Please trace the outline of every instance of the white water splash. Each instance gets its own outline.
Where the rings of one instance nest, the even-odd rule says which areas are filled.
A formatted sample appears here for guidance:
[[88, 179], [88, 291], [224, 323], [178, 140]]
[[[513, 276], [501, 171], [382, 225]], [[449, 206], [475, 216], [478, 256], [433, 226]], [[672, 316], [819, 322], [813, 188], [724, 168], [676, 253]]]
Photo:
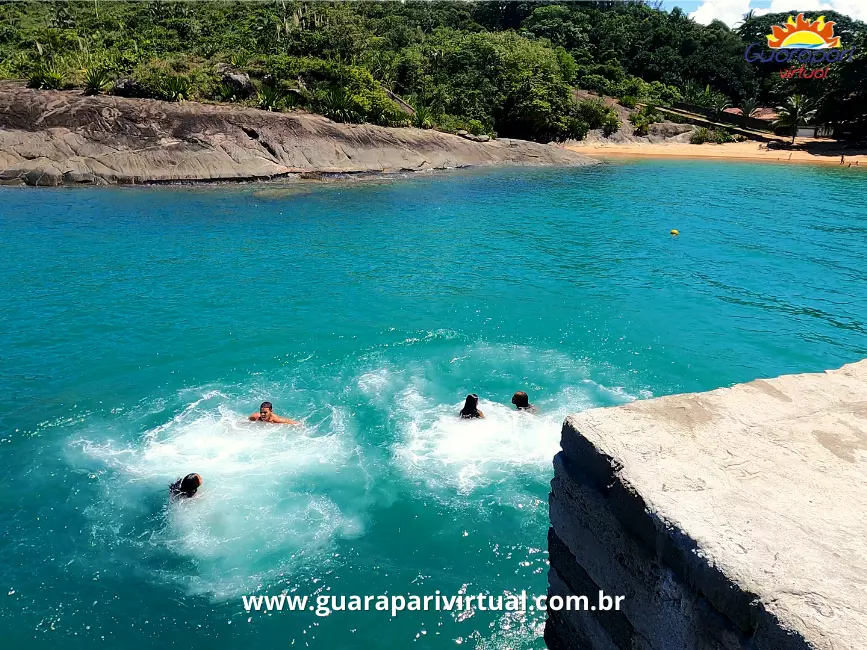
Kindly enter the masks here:
[[[162, 568], [158, 571], [165, 580], [184, 583], [191, 593], [205, 593], [219, 600], [252, 590], [324, 555], [336, 539], [362, 535], [367, 503], [367, 477], [359, 468], [358, 447], [345, 429], [345, 419], [337, 408], [330, 417], [331, 431], [317, 431], [303, 427], [254, 423], [223, 405], [207, 406], [210, 401], [222, 401], [223, 394], [214, 392], [191, 403], [169, 421], [142, 434], [139, 444], [116, 443], [95, 432], [74, 444], [90, 463], [103, 467], [105, 498], [87, 509], [94, 522], [94, 536], [115, 547], [127, 541], [122, 523], [125, 512], [147, 510], [147, 504], [168, 498], [168, 483], [191, 472], [200, 473], [205, 481], [195, 498], [173, 502], [151, 528], [138, 536], [137, 541], [165, 549], [193, 564], [193, 572], [186, 566], [175, 572]], [[353, 495], [339, 502], [329, 494], [335, 489]]]

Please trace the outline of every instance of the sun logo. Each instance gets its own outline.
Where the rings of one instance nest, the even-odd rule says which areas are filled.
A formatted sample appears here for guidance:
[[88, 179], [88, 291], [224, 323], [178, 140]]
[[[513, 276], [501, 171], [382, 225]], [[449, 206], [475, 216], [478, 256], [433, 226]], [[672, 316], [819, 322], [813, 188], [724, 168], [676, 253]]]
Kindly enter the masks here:
[[769, 49], [818, 49], [837, 48], [841, 47], [840, 38], [834, 36], [834, 22], [825, 22], [825, 17], [821, 16], [816, 20], [805, 19], [803, 14], [798, 14], [795, 20], [791, 15], [784, 26], [772, 25], [773, 34], [767, 35]]

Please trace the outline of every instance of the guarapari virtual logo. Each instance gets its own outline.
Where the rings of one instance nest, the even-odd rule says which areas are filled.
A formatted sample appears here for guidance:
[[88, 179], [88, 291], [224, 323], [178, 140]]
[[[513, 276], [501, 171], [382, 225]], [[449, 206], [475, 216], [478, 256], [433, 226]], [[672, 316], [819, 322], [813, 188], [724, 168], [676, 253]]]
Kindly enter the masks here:
[[[826, 77], [830, 68], [828, 64], [853, 59], [854, 47], [843, 50], [840, 37], [834, 35], [834, 21], [825, 22], [825, 16], [820, 16], [815, 20], [811, 20], [798, 13], [797, 17], [790, 16], [784, 25], [773, 25], [771, 34], [767, 35], [767, 50], [762, 49], [763, 43], [753, 43], [748, 46], [745, 53], [745, 59], [752, 63], [783, 63], [802, 64], [799, 68], [792, 67], [780, 71], [781, 78], [821, 79]], [[813, 68], [806, 68], [812, 66], [821, 65], [825, 67]]]

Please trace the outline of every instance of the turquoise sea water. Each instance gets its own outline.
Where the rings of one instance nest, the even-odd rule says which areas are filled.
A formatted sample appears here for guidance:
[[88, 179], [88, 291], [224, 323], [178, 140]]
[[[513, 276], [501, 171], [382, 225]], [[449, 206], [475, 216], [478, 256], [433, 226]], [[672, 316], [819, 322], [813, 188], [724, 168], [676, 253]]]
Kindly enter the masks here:
[[[573, 169], [505, 169], [293, 190], [272, 185], [48, 190], [0, 188], [0, 332], [0, 632], [10, 648], [268, 648], [540, 648], [543, 616], [486, 612], [420, 613], [249, 614], [242, 609], [241, 594], [364, 595], [545, 592], [547, 491], [562, 418], [571, 411], [679, 392], [710, 389], [758, 377], [831, 368], [867, 355], [867, 175], [833, 168], [653, 161]], [[167, 483], [194, 470], [206, 480], [198, 497], [167, 509]], [[265, 399], [306, 426], [266, 428], [243, 421]], [[480, 393], [485, 421], [459, 421], [454, 415], [467, 392]], [[536, 417], [511, 411], [509, 399], [520, 388], [541, 408]]]

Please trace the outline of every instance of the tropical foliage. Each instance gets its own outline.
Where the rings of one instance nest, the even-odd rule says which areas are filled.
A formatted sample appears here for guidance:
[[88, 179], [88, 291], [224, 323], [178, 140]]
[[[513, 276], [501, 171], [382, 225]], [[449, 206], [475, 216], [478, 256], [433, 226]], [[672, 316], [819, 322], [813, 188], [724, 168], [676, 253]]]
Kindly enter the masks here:
[[[643, 2], [445, 2], [434, 0], [395, 2], [299, 2], [288, 0], [182, 2], [73, 1], [69, 2], [0, 2], [0, 77], [27, 79], [33, 88], [78, 88], [101, 93], [118, 78], [129, 81], [111, 92], [173, 100], [232, 101], [279, 111], [297, 104], [342, 121], [398, 126], [414, 124], [449, 130], [461, 129], [545, 141], [579, 137], [598, 121], [575, 102], [574, 87], [620, 98], [623, 107], [690, 102], [716, 112], [754, 98], [761, 107], [782, 104], [787, 96], [802, 95], [815, 104], [815, 120], [844, 122], [848, 131], [867, 133], [867, 26], [832, 11], [822, 11], [848, 47], [855, 47], [854, 61], [833, 64], [826, 80], [781, 79], [780, 64], [751, 64], [743, 58], [747, 43], [763, 42], [771, 24], [784, 22], [789, 14], [748, 15], [736, 31], [717, 21], [707, 26], [697, 24], [678, 8], [666, 12]], [[256, 91], [239, 96], [214, 68], [224, 62], [251, 78]], [[616, 117], [606, 113], [597, 127], [611, 131]]]
[[740, 136], [734, 135], [730, 132], [724, 129], [710, 129], [703, 127], [699, 127], [694, 131], [690, 137], [690, 144], [701, 144], [708, 143], [721, 144], [731, 142], [740, 141], [744, 139]]
[[106, 89], [112, 80], [110, 72], [105, 68], [97, 66], [91, 66], [83, 70], [83, 81], [85, 94], [91, 95], [95, 95], [100, 93]]

